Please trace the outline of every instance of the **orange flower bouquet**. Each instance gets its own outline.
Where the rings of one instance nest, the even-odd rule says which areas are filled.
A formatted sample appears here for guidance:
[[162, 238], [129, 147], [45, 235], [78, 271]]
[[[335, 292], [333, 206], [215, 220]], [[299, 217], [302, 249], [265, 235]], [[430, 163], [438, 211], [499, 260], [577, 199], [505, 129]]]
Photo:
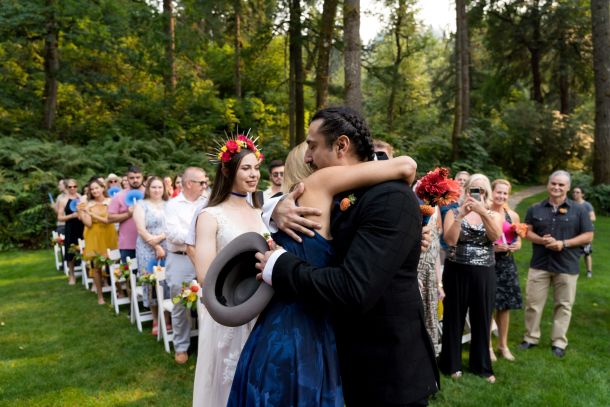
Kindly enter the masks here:
[[427, 224], [434, 211], [434, 206], [444, 206], [455, 202], [459, 199], [460, 193], [460, 187], [457, 182], [449, 177], [449, 169], [442, 167], [438, 167], [421, 178], [416, 189], [416, 194], [425, 204], [420, 206], [423, 218], [423, 225]]

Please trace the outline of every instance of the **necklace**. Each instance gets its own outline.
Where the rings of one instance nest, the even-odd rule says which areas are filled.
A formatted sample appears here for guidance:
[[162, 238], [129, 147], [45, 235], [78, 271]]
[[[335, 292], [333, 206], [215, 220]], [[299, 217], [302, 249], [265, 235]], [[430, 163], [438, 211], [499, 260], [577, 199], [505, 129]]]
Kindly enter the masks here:
[[237, 192], [233, 192], [232, 190], [231, 194], [238, 197], [245, 198], [247, 197], [247, 192], [246, 194], [242, 194]]

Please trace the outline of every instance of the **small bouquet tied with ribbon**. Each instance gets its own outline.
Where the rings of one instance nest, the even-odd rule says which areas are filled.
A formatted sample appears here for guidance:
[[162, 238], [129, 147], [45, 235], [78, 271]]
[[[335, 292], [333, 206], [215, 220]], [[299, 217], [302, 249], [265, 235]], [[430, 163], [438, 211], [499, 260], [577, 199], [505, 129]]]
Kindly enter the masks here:
[[423, 219], [423, 225], [426, 226], [430, 218], [434, 213], [436, 206], [444, 206], [458, 201], [460, 194], [460, 187], [458, 182], [449, 177], [449, 169], [442, 167], [438, 167], [421, 178], [416, 189], [416, 194], [424, 203], [420, 207]]
[[138, 282], [143, 285], [154, 285], [156, 281], [156, 276], [154, 272], [150, 273], [146, 273], [141, 274], [138, 279]]
[[173, 297], [172, 302], [176, 304], [180, 303], [190, 310], [195, 307], [196, 302], [201, 296], [201, 287], [196, 280], [193, 280], [189, 283], [183, 281], [181, 292], [177, 296]]
[[130, 270], [129, 265], [130, 264], [124, 263], [120, 263], [118, 267], [114, 269], [114, 274], [117, 279], [118, 280], [129, 279]]
[[56, 244], [60, 246], [64, 244], [64, 242], [65, 238], [63, 234], [58, 234], [54, 237], [52, 237], [51, 242], [51, 244], [55, 245]]

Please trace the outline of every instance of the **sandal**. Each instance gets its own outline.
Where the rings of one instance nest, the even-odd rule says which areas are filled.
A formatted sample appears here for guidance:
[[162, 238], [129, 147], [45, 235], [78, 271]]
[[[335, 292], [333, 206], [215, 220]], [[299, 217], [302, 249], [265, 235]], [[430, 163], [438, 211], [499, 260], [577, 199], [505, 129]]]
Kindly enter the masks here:
[[494, 384], [496, 381], [496, 377], [493, 375], [489, 375], [491, 376], [485, 377], [486, 382], [490, 384]]
[[489, 350], [490, 358], [491, 362], [496, 362], [497, 360], [497, 358], [493, 350], [494, 349], [490, 347]]
[[457, 371], [451, 374], [451, 378], [454, 380], [457, 380], [461, 378], [463, 374], [462, 371]]
[[505, 348], [499, 347], [497, 349], [502, 357], [507, 360], [512, 362], [513, 360], [514, 362], [515, 358], [508, 348], [508, 347]]

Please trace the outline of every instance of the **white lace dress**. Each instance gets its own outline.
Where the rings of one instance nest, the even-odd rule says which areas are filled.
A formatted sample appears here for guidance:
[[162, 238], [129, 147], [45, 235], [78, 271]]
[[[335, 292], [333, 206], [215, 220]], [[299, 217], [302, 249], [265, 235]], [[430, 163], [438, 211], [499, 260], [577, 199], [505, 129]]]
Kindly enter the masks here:
[[[225, 407], [227, 403], [236, 367], [243, 347], [255, 323], [255, 319], [240, 327], [228, 327], [218, 324], [210, 315], [204, 306], [198, 307], [199, 317], [198, 354], [194, 385], [193, 406], [200, 407]], [[235, 238], [242, 234], [254, 230], [245, 230], [243, 225], [237, 223], [223, 213], [222, 207], [203, 208], [202, 212], [207, 212], [216, 219], [218, 226], [216, 240], [217, 250], [219, 251]], [[261, 220], [258, 232], [262, 234], [268, 232]]]

